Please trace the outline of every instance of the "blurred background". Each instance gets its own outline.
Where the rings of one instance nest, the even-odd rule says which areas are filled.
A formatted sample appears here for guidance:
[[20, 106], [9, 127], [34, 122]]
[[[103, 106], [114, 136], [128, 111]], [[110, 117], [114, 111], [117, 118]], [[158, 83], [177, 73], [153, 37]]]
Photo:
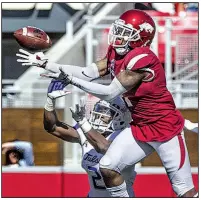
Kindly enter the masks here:
[[[43, 128], [43, 109], [46, 99], [47, 88], [49, 81], [38, 76], [44, 70], [34, 67], [22, 67], [16, 60], [16, 54], [20, 48], [13, 36], [13, 32], [18, 29], [29, 25], [43, 29], [51, 38], [53, 45], [46, 53], [50, 61], [62, 64], [71, 64], [81, 66], [89, 66], [92, 62], [105, 56], [107, 49], [107, 36], [110, 25], [124, 11], [135, 8], [148, 12], [155, 20], [157, 31], [151, 48], [157, 54], [165, 69], [167, 78], [167, 84], [174, 98], [176, 105], [185, 118], [198, 123], [198, 3], [2, 3], [2, 142], [18, 139], [31, 142], [33, 145], [35, 165], [34, 169], [30, 169], [25, 173], [32, 180], [25, 193], [18, 188], [10, 188], [11, 178], [13, 183], [13, 174], [17, 176], [15, 181], [25, 177], [22, 169], [11, 169], [7, 167], [3, 167], [3, 196], [26, 196], [77, 197], [87, 195], [87, 178], [80, 165], [81, 157], [81, 148], [76, 144], [71, 144], [60, 140], [45, 132]], [[150, 196], [165, 195], [169, 197], [173, 195], [171, 188], [160, 160], [155, 152], [140, 163], [138, 171], [142, 178], [138, 177], [135, 185], [137, 192], [136, 196]], [[87, 96], [80, 90], [70, 86], [72, 94], [64, 98], [59, 99], [57, 103], [58, 115], [60, 119], [72, 125], [72, 120], [69, 107], [78, 102], [81, 96]], [[185, 131], [185, 135], [195, 182], [197, 181], [198, 151], [198, 135], [194, 133]], [[159, 184], [161, 194], [151, 189], [147, 194], [139, 188], [147, 182], [148, 177], [142, 173], [151, 175], [153, 171], [164, 176], [157, 178], [154, 174], [155, 185]], [[43, 182], [48, 180], [41, 178], [45, 174], [49, 174], [49, 180], [57, 184], [58, 190], [54, 185], [48, 186], [48, 192], [44, 188]], [[36, 192], [32, 187], [38, 184], [39, 172], [42, 185]], [[87, 112], [93, 107], [93, 96], [87, 103]], [[109, 76], [97, 81], [104, 84], [109, 84]], [[70, 183], [77, 180], [84, 185], [76, 186]], [[69, 189], [63, 190], [61, 185], [67, 184]], [[5, 158], [2, 154], [2, 165], [5, 165]], [[67, 177], [68, 182], [61, 174]], [[163, 179], [164, 183], [160, 184]]]

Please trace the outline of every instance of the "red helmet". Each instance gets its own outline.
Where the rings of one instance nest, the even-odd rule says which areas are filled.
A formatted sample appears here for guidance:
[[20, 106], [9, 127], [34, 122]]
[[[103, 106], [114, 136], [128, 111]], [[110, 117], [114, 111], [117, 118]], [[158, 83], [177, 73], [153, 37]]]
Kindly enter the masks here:
[[154, 37], [155, 33], [155, 24], [152, 18], [145, 12], [140, 10], [134, 9], [133, 10], [129, 10], [123, 13], [118, 20], [115, 21], [112, 25], [109, 32], [108, 41], [111, 46], [118, 48], [124, 48], [128, 46], [132, 48], [144, 46], [150, 46]]

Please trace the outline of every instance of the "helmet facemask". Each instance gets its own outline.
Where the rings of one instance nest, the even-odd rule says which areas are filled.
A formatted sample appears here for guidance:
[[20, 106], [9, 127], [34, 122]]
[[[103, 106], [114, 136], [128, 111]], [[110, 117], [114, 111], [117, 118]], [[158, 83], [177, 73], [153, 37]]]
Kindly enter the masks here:
[[119, 19], [112, 24], [112, 25], [109, 31], [108, 40], [108, 44], [113, 46], [118, 54], [121, 55], [123, 55], [129, 51], [129, 43], [131, 42], [140, 40], [140, 30], [138, 30], [132, 27], [132, 25], [128, 24], [126, 25], [123, 20]]
[[89, 121], [93, 128], [98, 131], [98, 132], [103, 133], [107, 131], [108, 132], [113, 132], [112, 128], [111, 127], [111, 123], [113, 118], [115, 114], [115, 111], [110, 108], [109, 103], [108, 103], [104, 101], [100, 101], [96, 103], [92, 112], [91, 113]]
[[116, 98], [118, 99], [113, 100], [113, 102], [109, 103], [103, 100], [96, 103], [92, 112], [91, 113], [89, 121], [93, 128], [99, 132], [103, 134], [103, 133], [108, 132], [106, 133], [111, 133], [115, 131], [124, 129], [130, 122], [131, 121], [130, 114], [124, 102], [121, 98]]

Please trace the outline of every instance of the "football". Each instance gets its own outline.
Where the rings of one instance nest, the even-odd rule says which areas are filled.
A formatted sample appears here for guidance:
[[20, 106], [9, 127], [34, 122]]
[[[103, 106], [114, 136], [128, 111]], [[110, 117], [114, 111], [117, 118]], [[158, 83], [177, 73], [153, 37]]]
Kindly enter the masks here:
[[50, 48], [52, 44], [51, 40], [47, 34], [41, 29], [34, 27], [30, 26], [26, 26], [28, 27], [21, 28], [17, 30], [14, 32], [14, 36], [19, 45], [27, 50], [35, 52], [40, 51], [44, 51]]

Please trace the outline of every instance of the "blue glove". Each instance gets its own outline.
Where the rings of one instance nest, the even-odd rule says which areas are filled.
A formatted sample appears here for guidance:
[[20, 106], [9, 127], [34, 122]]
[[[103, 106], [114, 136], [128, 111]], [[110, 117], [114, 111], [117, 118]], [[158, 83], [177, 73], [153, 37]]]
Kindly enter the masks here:
[[66, 95], [71, 93], [70, 91], [66, 89], [67, 84], [65, 84], [62, 82], [58, 80], [52, 79], [52, 80], [49, 85], [48, 90], [47, 96], [51, 98], [51, 99], [55, 99]]

